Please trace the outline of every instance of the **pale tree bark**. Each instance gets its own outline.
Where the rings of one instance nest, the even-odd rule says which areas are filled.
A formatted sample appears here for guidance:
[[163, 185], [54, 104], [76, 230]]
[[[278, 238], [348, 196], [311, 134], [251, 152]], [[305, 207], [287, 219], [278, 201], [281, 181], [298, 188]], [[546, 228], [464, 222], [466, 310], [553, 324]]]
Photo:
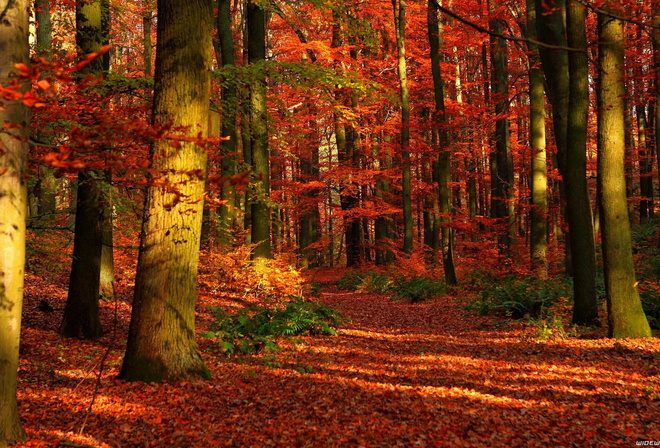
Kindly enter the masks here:
[[576, 0], [569, 0], [567, 7], [567, 42], [569, 46], [583, 49], [585, 52], [570, 52], [568, 57], [570, 77], [569, 84], [569, 102], [566, 149], [566, 168], [563, 175], [566, 187], [567, 211], [567, 218], [569, 225], [574, 292], [573, 323], [580, 325], [595, 325], [598, 321], [598, 302], [595, 284], [596, 265], [592, 215], [586, 176], [586, 159], [587, 123], [589, 108], [588, 69], [586, 32], [585, 28], [586, 16], [586, 7]]
[[[0, 219], [0, 447], [26, 438], [18, 413], [16, 394], [21, 318], [23, 295], [27, 206], [27, 193], [26, 178], [27, 170], [29, 111], [21, 101], [1, 100], [0, 123], [7, 123], [13, 126], [0, 132]], [[0, 85], [7, 86], [17, 77], [13, 66], [18, 63], [29, 65], [28, 27], [29, 5], [28, 0], [0, 0], [0, 7], [3, 17], [0, 21]], [[25, 82], [21, 91], [28, 89]]]
[[248, 62], [260, 73], [251, 80], [250, 89], [250, 144], [252, 152], [252, 169], [255, 180], [251, 209], [251, 241], [254, 246], [253, 258], [272, 258], [271, 241], [271, 212], [269, 203], [270, 195], [270, 173], [267, 120], [267, 89], [264, 68], [266, 53], [266, 12], [262, 7], [250, 0], [247, 5], [247, 44]]
[[[547, 278], [548, 261], [546, 256], [547, 252], [547, 175], [546, 152], [545, 116], [544, 83], [538, 48], [530, 43], [529, 50], [530, 106], [530, 144], [532, 153], [531, 162], [531, 200], [532, 204], [531, 217], [530, 246], [532, 265], [539, 278], [543, 279]], [[530, 39], [537, 39], [536, 23], [537, 19], [536, 0], [527, 0], [527, 26]]]
[[411, 253], [413, 248], [413, 220], [411, 194], [411, 165], [409, 148], [410, 142], [410, 109], [409, 92], [407, 75], [406, 52], [405, 34], [406, 26], [406, 4], [405, 0], [392, 0], [394, 14], [397, 49], [398, 71], [400, 90], [401, 112], [401, 125], [400, 142], [402, 166], [402, 185], [403, 207], [404, 234], [403, 249], [404, 253]]
[[[205, 146], [194, 142], [180, 141], [175, 145], [165, 139], [152, 142], [152, 168], [164, 176], [161, 181], [154, 179], [147, 192], [141, 236], [132, 315], [125, 358], [120, 374], [121, 378], [148, 382], [210, 377], [195, 342], [195, 304], [205, 176], [207, 159]], [[187, 127], [187, 135], [206, 137], [208, 129], [213, 22], [213, 0], [186, 2], [175, 0], [158, 0], [158, 13], [153, 122], [157, 125], [171, 124], [177, 127]]]
[[434, 180], [437, 184], [437, 192], [439, 199], [439, 206], [440, 218], [434, 217], [433, 239], [441, 242], [443, 265], [446, 283], [450, 285], [457, 285], [453, 256], [453, 238], [450, 220], [447, 216], [451, 213], [450, 192], [448, 185], [451, 179], [451, 161], [449, 149], [448, 124], [444, 101], [445, 89], [441, 74], [441, 68], [442, 56], [441, 51], [443, 43], [442, 29], [438, 16], [438, 11], [434, 0], [429, 0], [427, 12], [428, 38], [430, 43], [432, 74], [434, 86], [434, 94], [435, 108], [433, 120], [436, 124], [434, 128], [432, 141], [437, 152], [438, 158], [434, 168]]
[[624, 100], [625, 92], [623, 79], [624, 69], [623, 25], [621, 21], [604, 15], [599, 15], [599, 84], [598, 107], [598, 184], [600, 192], [601, 226], [603, 261], [608, 312], [608, 336], [616, 338], [628, 338], [651, 337], [652, 334], [638, 295], [633, 259], [630, 226], [625, 189], [625, 179], [624, 156], [625, 151]]

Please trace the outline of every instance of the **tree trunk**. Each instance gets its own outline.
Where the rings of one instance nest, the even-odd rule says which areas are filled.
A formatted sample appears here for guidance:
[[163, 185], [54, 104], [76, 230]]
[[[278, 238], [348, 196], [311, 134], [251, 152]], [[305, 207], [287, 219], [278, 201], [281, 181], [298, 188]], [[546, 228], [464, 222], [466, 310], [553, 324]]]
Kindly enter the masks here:
[[[225, 244], [232, 242], [231, 231], [236, 228], [238, 221], [235, 190], [230, 178], [236, 175], [236, 161], [237, 139], [236, 123], [237, 119], [237, 92], [234, 80], [229, 79], [223, 87], [222, 92], [222, 121], [221, 136], [229, 139], [221, 141], [221, 153], [223, 157], [221, 163], [221, 174], [222, 180], [221, 199], [226, 202], [220, 208], [219, 213], [220, 241]], [[219, 39], [220, 67], [230, 67], [235, 66], [234, 47], [231, 25], [231, 0], [217, 0], [218, 12], [217, 26]]]
[[586, 33], [585, 29], [586, 9], [582, 4], [574, 0], [569, 0], [567, 8], [567, 42], [569, 46], [583, 49], [585, 52], [569, 52], [569, 102], [566, 159], [566, 169], [564, 175], [567, 203], [567, 218], [569, 225], [574, 292], [573, 323], [580, 325], [594, 325], [598, 323], [598, 303], [595, 285], [596, 266], [592, 216], [586, 174], [587, 121], [589, 109], [588, 69]]
[[[552, 106], [552, 118], [556, 151], [556, 163], [562, 176], [565, 176], [566, 168], [566, 153], [568, 122], [569, 92], [569, 79], [568, 56], [567, 51], [539, 47], [543, 70], [547, 83], [548, 97]], [[550, 45], [567, 46], [565, 32], [564, 17], [566, 9], [566, 0], [536, 0], [537, 10], [543, 12], [537, 15], [537, 31], [539, 40]], [[564, 234], [565, 248], [565, 267], [568, 274], [572, 273], [570, 238], [568, 234]], [[557, 182], [562, 203], [566, 198], [565, 186], [563, 181], [559, 180]], [[558, 225], [555, 229], [561, 232], [562, 226]]]
[[253, 258], [272, 258], [270, 224], [271, 226], [271, 213], [269, 204], [270, 196], [270, 176], [268, 138], [267, 119], [267, 90], [265, 78], [264, 65], [266, 53], [266, 14], [263, 8], [250, 0], [247, 6], [247, 41], [248, 61], [259, 74], [250, 83], [250, 124], [251, 128], [250, 139], [252, 154], [252, 168], [255, 181], [251, 207], [251, 241], [254, 246]]
[[[16, 395], [24, 275], [27, 204], [27, 187], [26, 182], [28, 147], [29, 111], [21, 101], [3, 100], [3, 106], [0, 110], [0, 122], [14, 125], [0, 133], [0, 180], [0, 268], [0, 446], [27, 438], [18, 414]], [[26, 0], [0, 0], [0, 9], [3, 13], [3, 19], [0, 23], [0, 86], [10, 86], [10, 79], [17, 79], [13, 65], [18, 63], [29, 65], [28, 27], [29, 5]], [[21, 91], [25, 92], [29, 86], [24, 82]]]
[[[152, 142], [152, 168], [162, 174], [164, 181], [148, 186], [141, 237], [132, 314], [127, 347], [120, 377], [129, 380], [137, 380], [146, 382], [211, 377], [198, 351], [195, 339], [195, 303], [205, 175], [207, 158], [205, 148], [192, 142], [178, 142], [174, 145], [164, 139]], [[213, 1], [183, 2], [175, 0], [158, 0], [157, 44], [153, 120], [157, 124], [171, 123], [177, 127], [188, 127], [188, 135], [206, 137], [208, 129], [211, 57], [213, 24]], [[167, 188], [176, 185], [176, 190]]]
[[652, 334], [638, 295], [633, 260], [630, 226], [625, 191], [624, 148], [624, 95], [623, 73], [624, 67], [623, 26], [621, 21], [605, 15], [599, 15], [599, 66], [598, 131], [599, 154], [598, 161], [598, 183], [600, 194], [602, 245], [608, 315], [608, 336], [616, 338], [652, 337]]
[[440, 219], [435, 219], [436, 223], [441, 224], [441, 241], [443, 265], [445, 276], [445, 282], [450, 285], [457, 285], [457, 280], [453, 258], [453, 239], [449, 216], [451, 213], [450, 192], [448, 185], [451, 179], [451, 161], [448, 147], [449, 141], [447, 128], [448, 122], [444, 104], [445, 88], [441, 73], [441, 65], [442, 57], [441, 50], [443, 43], [442, 28], [438, 19], [438, 12], [434, 0], [429, 0], [427, 12], [428, 38], [430, 43], [432, 74], [433, 79], [435, 108], [433, 120], [436, 124], [433, 141], [438, 157], [434, 170], [435, 180], [438, 184], [438, 191]]
[[411, 164], [409, 148], [410, 142], [410, 106], [407, 73], [405, 38], [406, 20], [406, 4], [405, 0], [392, 0], [394, 11], [395, 26], [397, 46], [398, 72], [400, 88], [401, 112], [401, 136], [402, 184], [403, 208], [404, 234], [403, 251], [408, 254], [412, 252], [413, 246], [413, 222], [411, 192]]
[[[544, 89], [543, 73], [539, 66], [540, 60], [538, 49], [535, 45], [530, 44], [529, 67], [530, 89], [530, 144], [532, 153], [531, 162], [531, 200], [532, 204], [531, 217], [530, 246], [532, 265], [539, 278], [546, 279], [548, 266], [546, 255], [547, 251], [547, 178], [545, 120]], [[527, 0], [527, 26], [530, 39], [537, 39], [536, 24], [537, 19], [536, 0]]]
[[[59, 329], [60, 334], [67, 337], [94, 338], [102, 334], [99, 312], [99, 301], [101, 269], [101, 258], [104, 240], [102, 222], [105, 214], [111, 214], [111, 209], [108, 203], [108, 186], [103, 186], [103, 172], [95, 170], [85, 169], [78, 175], [73, 258], [67, 300], [63, 319]], [[108, 17], [102, 0], [79, 0], [76, 4], [76, 42], [83, 55], [99, 50], [107, 40]], [[96, 58], [81, 70], [81, 76], [102, 76], [108, 69], [106, 58]], [[111, 242], [109, 246], [111, 257], [112, 251]]]
[[653, 0], [653, 12], [654, 10], [652, 37], [653, 47], [654, 65], [655, 77], [654, 75], [655, 91], [655, 95], [656, 99], [655, 104], [655, 117], [654, 122], [655, 144], [655, 148], [658, 167], [658, 171], [660, 174], [660, 0]]
[[[510, 128], [508, 115], [509, 103], [507, 60], [508, 58], [507, 41], [502, 38], [491, 36], [491, 40], [492, 90], [495, 97], [495, 114], [498, 118], [496, 122], [495, 141], [496, 148], [494, 154], [495, 176], [494, 203], [495, 215], [499, 223], [506, 226], [500, 237], [500, 249], [509, 255], [515, 232], [515, 216], [512, 212], [512, 208], [514, 196], [514, 185], [510, 138]], [[492, 19], [490, 24], [491, 30], [497, 33], [502, 33], [503, 29], [502, 21], [498, 19]]]

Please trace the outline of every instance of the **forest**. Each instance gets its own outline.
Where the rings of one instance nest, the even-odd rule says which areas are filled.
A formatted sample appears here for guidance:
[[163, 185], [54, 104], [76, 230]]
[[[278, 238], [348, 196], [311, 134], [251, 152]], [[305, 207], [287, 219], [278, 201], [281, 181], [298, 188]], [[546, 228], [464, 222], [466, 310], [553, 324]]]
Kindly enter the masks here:
[[101, 448], [136, 447], [659, 446], [660, 437], [660, 0], [0, 0], [0, 446]]

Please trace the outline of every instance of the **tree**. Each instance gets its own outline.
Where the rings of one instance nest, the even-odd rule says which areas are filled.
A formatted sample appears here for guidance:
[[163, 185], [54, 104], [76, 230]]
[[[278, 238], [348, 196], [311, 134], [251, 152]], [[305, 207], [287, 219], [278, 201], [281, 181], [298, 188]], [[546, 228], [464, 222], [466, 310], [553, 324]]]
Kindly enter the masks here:
[[270, 173], [267, 118], [267, 89], [265, 75], [266, 43], [266, 11], [258, 4], [253, 1], [249, 0], [247, 6], [247, 45], [248, 61], [253, 68], [254, 72], [250, 85], [250, 140], [252, 169], [255, 180], [251, 209], [251, 240], [254, 246], [253, 258], [272, 258], [270, 226], [271, 222], [270, 214]]
[[[18, 413], [16, 395], [24, 275], [27, 204], [27, 189], [26, 180], [27, 168], [29, 111], [19, 98], [9, 99], [3, 95], [0, 111], [0, 123], [8, 125], [0, 133], [0, 201], [0, 276], [0, 447], [26, 438]], [[28, 27], [29, 3], [25, 0], [0, 0], [1, 19], [0, 24], [0, 88], [8, 88], [14, 83], [19, 83], [14, 68], [15, 64], [29, 65]], [[26, 83], [21, 83], [20, 92], [26, 92]]]
[[[73, 258], [67, 299], [63, 319], [59, 330], [60, 334], [69, 337], [96, 338], [103, 334], [99, 314], [99, 302], [101, 271], [104, 240], [104, 222], [107, 232], [112, 230], [108, 185], [103, 185], [105, 174], [101, 171], [85, 168], [78, 175]], [[107, 40], [108, 24], [107, 5], [101, 0], [79, 0], [76, 4], [76, 42], [83, 56], [98, 51]], [[80, 71], [81, 79], [86, 76], [100, 76], [108, 70], [109, 60], [100, 57], [93, 60]], [[111, 242], [107, 250], [112, 250]]]
[[[599, 32], [599, 59], [598, 132], [598, 184], [600, 195], [602, 246], [608, 316], [608, 336], [616, 338], [626, 338], [651, 337], [652, 334], [638, 295], [633, 259], [629, 217], [625, 192], [624, 143], [625, 126], [624, 121], [624, 67], [623, 26], [622, 21], [601, 13], [598, 18]], [[605, 10], [609, 11], [606, 4]]]
[[[533, 267], [542, 279], [547, 277], [547, 196], [546, 138], [545, 131], [544, 86], [543, 76], [537, 46], [530, 43], [529, 50], [530, 118], [530, 144], [532, 152], [531, 169], [531, 196], [532, 202], [530, 238], [530, 248]], [[527, 0], [527, 25], [529, 37], [536, 40], [537, 36], [536, 25], [537, 17], [536, 0]]]
[[[500, 248], [509, 254], [513, 238], [515, 234], [515, 215], [513, 211], [514, 187], [513, 164], [511, 153], [509, 111], [509, 89], [507, 65], [508, 55], [508, 42], [503, 38], [491, 35], [491, 87], [495, 102], [496, 127], [494, 139], [495, 143], [495, 153], [491, 160], [494, 165], [491, 175], [495, 175], [494, 188], [492, 195], [492, 208], [494, 212], [493, 216], [498, 218], [499, 223], [506, 225], [506, 231], [500, 236]], [[502, 19], [495, 17], [490, 20], [490, 27], [493, 32], [502, 34], [504, 24]]]
[[587, 46], [585, 26], [586, 16], [586, 7], [576, 0], [569, 0], [567, 8], [567, 42], [569, 46], [584, 50], [580, 52], [570, 52], [568, 56], [570, 77], [569, 82], [569, 102], [566, 144], [566, 166], [563, 175], [566, 187], [567, 209], [567, 217], [569, 228], [574, 291], [573, 323], [580, 325], [595, 325], [598, 321], [598, 304], [595, 281], [596, 266], [591, 207], [586, 176], [587, 121], [589, 108], [588, 69]]
[[[451, 163], [447, 128], [448, 124], [444, 101], [445, 89], [441, 71], [441, 50], [443, 42], [442, 32], [435, 0], [429, 0], [427, 14], [428, 34], [434, 90], [435, 111], [434, 116], [433, 142], [436, 146], [438, 157], [434, 169], [434, 181], [438, 183], [437, 190], [439, 204], [438, 208], [443, 217], [439, 219], [435, 216], [433, 228], [433, 241], [439, 241], [441, 246], [444, 271], [446, 284], [455, 285], [457, 281], [453, 258], [453, 235], [446, 216], [451, 213], [450, 198], [448, 183], [451, 179], [450, 167]], [[442, 222], [442, 229], [438, 228]]]
[[406, 52], [405, 34], [406, 28], [406, 4], [405, 0], [392, 0], [394, 15], [397, 49], [398, 71], [400, 90], [401, 112], [401, 128], [400, 137], [402, 168], [402, 183], [404, 236], [403, 251], [408, 254], [412, 252], [413, 246], [413, 222], [411, 192], [411, 169], [410, 152], [409, 148], [410, 144], [410, 106], [408, 82], [407, 75]]
[[213, 16], [213, 0], [186, 2], [174, 0], [158, 0], [158, 13], [153, 122], [158, 127], [186, 128], [188, 138], [172, 141], [163, 138], [154, 141], [151, 148], [152, 160], [151, 168], [160, 174], [161, 180], [153, 179], [147, 191], [141, 236], [132, 315], [126, 352], [120, 375], [123, 379], [149, 382], [190, 378], [210, 378], [194, 339], [196, 288], [206, 165], [206, 149], [199, 139], [206, 136], [208, 127]]

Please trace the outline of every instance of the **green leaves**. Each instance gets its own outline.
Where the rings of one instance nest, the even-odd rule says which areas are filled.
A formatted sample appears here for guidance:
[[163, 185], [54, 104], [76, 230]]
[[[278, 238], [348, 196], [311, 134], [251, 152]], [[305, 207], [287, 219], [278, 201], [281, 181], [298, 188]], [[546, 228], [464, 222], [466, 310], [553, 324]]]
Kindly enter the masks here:
[[247, 308], [230, 315], [220, 308], [212, 309], [216, 316], [216, 320], [211, 326], [211, 331], [202, 332], [199, 336], [217, 338], [220, 350], [229, 355], [236, 353], [257, 353], [263, 351], [278, 351], [277, 338], [284, 336], [309, 335], [321, 334], [326, 335], [336, 335], [336, 328], [345, 320], [338, 311], [325, 305], [307, 300], [302, 297], [292, 297], [291, 301], [283, 308], [270, 309], [262, 307]]

